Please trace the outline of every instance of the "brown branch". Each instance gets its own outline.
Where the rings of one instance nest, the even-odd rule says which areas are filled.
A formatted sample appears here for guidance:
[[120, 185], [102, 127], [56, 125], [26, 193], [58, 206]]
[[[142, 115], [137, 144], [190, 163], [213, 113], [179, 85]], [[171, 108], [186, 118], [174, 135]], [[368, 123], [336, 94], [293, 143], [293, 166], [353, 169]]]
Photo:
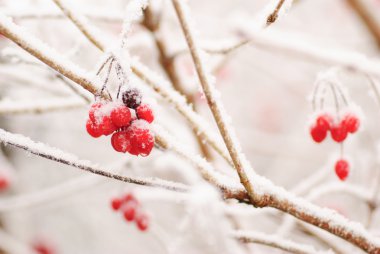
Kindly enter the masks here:
[[[158, 51], [159, 55], [159, 61], [166, 75], [169, 79], [175, 90], [185, 97], [188, 103], [194, 107], [194, 111], [197, 112], [194, 97], [193, 95], [186, 92], [181, 83], [181, 80], [176, 69], [175, 62], [175, 58], [171, 57], [168, 53], [166, 44], [164, 40], [160, 35], [159, 31], [160, 25], [160, 19], [159, 15], [155, 15], [149, 5], [144, 11], [144, 18], [142, 24], [152, 35]], [[210, 160], [212, 159], [211, 154], [206, 145], [202, 140], [202, 139], [197, 133], [196, 129], [192, 129], [195, 138], [196, 138], [199, 148], [202, 154], [206, 159]]]
[[255, 193], [245, 170], [243, 167], [243, 160], [244, 160], [238, 150], [239, 145], [236, 140], [232, 138], [232, 130], [228, 125], [224, 115], [224, 109], [222, 105], [215, 96], [213, 89], [216, 89], [209, 82], [200, 54], [199, 49], [196, 43], [188, 22], [183, 5], [181, 0], [172, 0], [173, 4], [189, 49], [194, 62], [200, 83], [215, 121], [231, 157], [235, 168], [239, 176], [241, 182], [248, 193], [252, 203], [259, 204], [261, 200], [260, 196]]
[[376, 20], [371, 14], [370, 12], [363, 2], [364, 1], [358, 0], [346, 0], [349, 5], [356, 13], [360, 18], [364, 24], [375, 40], [378, 47], [380, 48], [380, 25]]
[[281, 10], [281, 8], [285, 2], [287, 0], [279, 0], [279, 1], [276, 6], [272, 13], [267, 17], [267, 21], [266, 25], [268, 26], [272, 24], [277, 20], [279, 11]]
[[65, 7], [63, 3], [59, 0], [52, 0], [61, 10], [65, 16], [69, 18], [77, 27], [91, 42], [94, 45], [99, 49], [102, 50], [104, 49], [104, 44], [97, 39], [96, 40], [93, 36], [93, 32], [89, 31], [88, 30], [84, 25], [86, 21], [85, 21], [83, 16], [75, 15], [71, 9]]

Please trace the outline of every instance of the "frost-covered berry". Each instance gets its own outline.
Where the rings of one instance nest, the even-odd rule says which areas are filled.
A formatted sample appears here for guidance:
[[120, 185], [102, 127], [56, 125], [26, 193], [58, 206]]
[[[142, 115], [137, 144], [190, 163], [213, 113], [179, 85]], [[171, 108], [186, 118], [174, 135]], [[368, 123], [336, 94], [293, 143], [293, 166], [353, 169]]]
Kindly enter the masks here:
[[88, 119], [86, 123], [86, 129], [89, 135], [90, 135], [95, 138], [97, 138], [101, 136], [102, 134], [102, 130], [98, 124], [96, 124], [89, 119]]
[[135, 88], [130, 88], [123, 92], [122, 97], [123, 102], [126, 106], [130, 108], [135, 109], [141, 104], [141, 98], [142, 98], [141, 94], [139, 90]]
[[146, 104], [142, 104], [136, 109], [137, 117], [140, 119], [146, 120], [148, 123], [152, 123], [154, 119], [154, 115], [152, 110], [150, 106], [151, 105]]
[[340, 180], [344, 181], [347, 177], [349, 173], [349, 164], [346, 160], [342, 159], [341, 159], [337, 161], [335, 165], [335, 170], [336, 174]]
[[121, 105], [117, 107], [116, 107], [112, 110], [110, 115], [111, 117], [111, 119], [114, 125], [119, 128], [128, 126], [131, 120], [131, 113], [129, 108], [124, 106], [125, 105]]
[[136, 120], [131, 123], [132, 124], [128, 127], [127, 132], [130, 138], [131, 144], [131, 148], [129, 152], [134, 155], [148, 156], [153, 148], [154, 144], [154, 137], [152, 133], [149, 128], [149, 123], [144, 120]]
[[113, 198], [111, 201], [111, 205], [112, 209], [116, 211], [119, 210], [122, 204], [122, 200], [119, 198]]
[[327, 134], [327, 130], [322, 128], [318, 125], [313, 125], [310, 129], [310, 134], [312, 138], [315, 142], [320, 143], [326, 138]]
[[316, 122], [316, 126], [317, 126], [321, 129], [327, 131], [331, 128], [332, 117], [326, 113], [323, 114], [317, 117]]
[[102, 134], [107, 136], [111, 134], [117, 130], [117, 128], [113, 123], [110, 116], [103, 116], [103, 118], [98, 123], [102, 131]]
[[331, 128], [331, 136], [333, 140], [339, 143], [344, 141], [346, 138], [348, 133], [345, 125], [341, 122], [338, 124], [334, 124]]
[[120, 132], [116, 132], [112, 135], [111, 140], [112, 147], [118, 152], [126, 153], [127, 152], [131, 149], [131, 144], [130, 137], [126, 131], [118, 131]]
[[353, 133], [354, 133], [358, 130], [360, 125], [360, 121], [358, 117], [356, 115], [352, 114], [348, 114], [343, 117], [342, 124], [345, 125], [346, 128], [348, 132]]
[[96, 122], [97, 121], [96, 116], [98, 112], [103, 105], [103, 103], [98, 102], [93, 104], [92, 104], [89, 111], [89, 118], [92, 122]]
[[147, 215], [142, 213], [141, 213], [136, 216], [136, 224], [139, 230], [142, 231], [146, 231], [148, 229], [149, 223], [149, 219]]

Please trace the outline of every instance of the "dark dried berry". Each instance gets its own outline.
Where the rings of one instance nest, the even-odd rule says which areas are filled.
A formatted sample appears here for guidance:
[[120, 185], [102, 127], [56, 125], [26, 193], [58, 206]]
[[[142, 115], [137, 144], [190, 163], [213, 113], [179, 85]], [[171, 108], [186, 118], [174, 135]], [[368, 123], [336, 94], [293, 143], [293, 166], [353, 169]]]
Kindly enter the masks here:
[[134, 109], [136, 109], [141, 103], [141, 94], [139, 90], [135, 88], [132, 88], [125, 91], [122, 96], [123, 103], [128, 107]]

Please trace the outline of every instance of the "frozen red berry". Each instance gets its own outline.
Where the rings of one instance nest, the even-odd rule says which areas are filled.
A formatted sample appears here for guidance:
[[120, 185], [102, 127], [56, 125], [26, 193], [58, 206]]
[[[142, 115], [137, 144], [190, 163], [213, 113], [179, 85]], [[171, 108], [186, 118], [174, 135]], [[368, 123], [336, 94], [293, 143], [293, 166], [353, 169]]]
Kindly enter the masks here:
[[114, 125], [119, 128], [128, 126], [131, 120], [131, 115], [130, 110], [129, 108], [122, 105], [120, 106], [116, 107], [111, 111], [111, 119]]
[[113, 198], [111, 201], [111, 205], [112, 209], [116, 211], [119, 210], [122, 204], [122, 200], [119, 198]]
[[331, 128], [332, 117], [326, 113], [317, 117], [316, 122], [316, 126], [317, 126], [321, 129], [327, 131]]
[[146, 104], [142, 104], [136, 109], [137, 117], [140, 119], [142, 119], [148, 122], [148, 123], [152, 123], [154, 119], [154, 115], [152, 110], [150, 106], [151, 105]]
[[349, 164], [346, 160], [342, 159], [341, 159], [337, 161], [335, 165], [335, 170], [336, 174], [340, 180], [344, 181], [347, 177], [349, 173]]
[[97, 138], [101, 136], [102, 134], [102, 130], [99, 125], [96, 124], [89, 119], [88, 119], [86, 123], [86, 129], [88, 133], [88, 134], [95, 138]]
[[331, 128], [331, 136], [333, 140], [339, 143], [344, 141], [346, 138], [348, 133], [345, 125], [341, 122], [338, 124], [334, 124]]
[[346, 128], [348, 132], [353, 133], [355, 133], [358, 129], [360, 125], [360, 121], [358, 117], [353, 114], [348, 114], [343, 117], [342, 124], [345, 125]]
[[128, 204], [124, 207], [123, 208], [123, 214], [124, 218], [128, 221], [133, 221], [135, 218], [136, 211], [136, 207], [137, 206]]
[[96, 122], [96, 117], [97, 113], [103, 105], [102, 103], [98, 102], [93, 104], [92, 104], [89, 111], [89, 117], [92, 122]]
[[127, 152], [131, 149], [131, 143], [130, 138], [126, 131], [121, 131], [114, 133], [111, 138], [111, 143], [113, 148], [118, 152], [126, 153]]
[[315, 142], [320, 143], [326, 138], [327, 134], [327, 130], [322, 128], [318, 125], [313, 125], [310, 129], [310, 134], [312, 138]]
[[102, 131], [102, 134], [107, 136], [111, 134], [117, 130], [117, 128], [113, 123], [110, 116], [103, 116], [103, 118], [99, 121], [99, 125]]
[[149, 128], [148, 123], [144, 120], [134, 120], [130, 126], [127, 130], [128, 134], [130, 137], [131, 144], [131, 148], [129, 152], [134, 155], [148, 156], [153, 148], [154, 144], [154, 137]]
[[141, 213], [136, 216], [136, 224], [139, 230], [142, 231], [146, 231], [148, 229], [149, 223], [149, 219], [147, 215]]
[[130, 88], [123, 92], [122, 97], [123, 102], [126, 106], [130, 108], [135, 109], [141, 104], [141, 94], [139, 90], [135, 88]]

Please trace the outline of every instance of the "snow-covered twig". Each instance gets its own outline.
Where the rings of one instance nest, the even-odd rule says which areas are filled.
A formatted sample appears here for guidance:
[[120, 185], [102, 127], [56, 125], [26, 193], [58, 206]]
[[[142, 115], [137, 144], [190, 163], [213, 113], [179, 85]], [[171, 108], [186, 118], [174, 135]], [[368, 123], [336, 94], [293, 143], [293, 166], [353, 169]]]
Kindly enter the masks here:
[[283, 10], [281, 9], [286, 9], [282, 6], [287, 5], [289, 5], [290, 6], [293, 0], [278, 0], [278, 2], [275, 8], [267, 18], [266, 25], [267, 23], [267, 27], [268, 26], [272, 24], [278, 19], [279, 15], [279, 13]]
[[[94, 94], [97, 92], [97, 86], [93, 85], [94, 81], [90, 75], [85, 71], [60, 55], [60, 54], [33, 36], [29, 34], [24, 30], [20, 27], [11, 21], [11, 19], [7, 17], [0, 13], [0, 33], [19, 45], [22, 48], [52, 68], [66, 77], [79, 84], [84, 88], [90, 92]], [[109, 96], [103, 95], [107, 98]]]
[[240, 230], [238, 231], [234, 231], [231, 235], [237, 239], [246, 243], [256, 243], [265, 245], [280, 249], [289, 252], [297, 254], [311, 254], [334, 253], [331, 251], [317, 251], [314, 247], [310, 245], [302, 244], [297, 243], [290, 240], [284, 239], [278, 236], [274, 235], [267, 234], [259, 232], [249, 231], [244, 231]]
[[88, 172], [121, 181], [129, 183], [162, 188], [174, 191], [184, 192], [188, 190], [188, 187], [182, 184], [154, 178], [141, 178], [124, 176], [112, 173], [101, 168], [87, 161], [79, 159], [75, 156], [45, 144], [36, 142], [27, 137], [18, 134], [14, 134], [1, 129], [0, 130], [0, 140], [2, 143], [17, 147], [38, 156], [74, 167]]
[[84, 16], [76, 15], [75, 14], [71, 8], [67, 8], [64, 3], [60, 0], [52, 0], [62, 11], [64, 15], [68, 17], [78, 28], [92, 43], [94, 45], [99, 48], [99, 49], [104, 48], [104, 43], [93, 37], [93, 34], [97, 32], [94, 31], [89, 31], [89, 26], [84, 25], [87, 23], [87, 22]]
[[234, 132], [229, 123], [223, 106], [218, 98], [218, 94], [210, 79], [209, 74], [206, 70], [204, 61], [201, 55], [202, 53], [199, 47], [194, 34], [194, 30], [191, 26], [191, 21], [189, 16], [186, 12], [184, 3], [180, 0], [172, 0], [173, 4], [188, 46], [194, 62], [197, 74], [201, 84], [202, 89], [206, 97], [207, 101], [223, 139], [238, 174], [241, 182], [247, 191], [252, 202], [259, 203], [261, 198], [255, 192], [246, 172], [248, 170], [252, 170], [240, 150], [240, 146], [235, 136]]

